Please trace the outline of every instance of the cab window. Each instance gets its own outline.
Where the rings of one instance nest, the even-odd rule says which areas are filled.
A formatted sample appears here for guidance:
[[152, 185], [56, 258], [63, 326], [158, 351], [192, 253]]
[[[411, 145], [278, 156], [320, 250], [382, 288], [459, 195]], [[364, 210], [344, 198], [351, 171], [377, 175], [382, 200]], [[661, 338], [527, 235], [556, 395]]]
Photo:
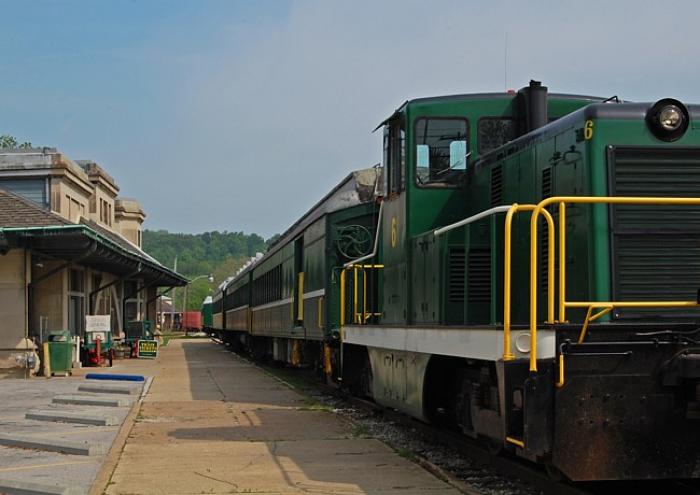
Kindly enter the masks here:
[[405, 149], [405, 132], [400, 123], [397, 121], [384, 127], [384, 161], [386, 177], [387, 192], [397, 194], [405, 189], [405, 158], [406, 154]]
[[479, 152], [481, 154], [485, 154], [517, 138], [518, 132], [517, 122], [514, 118], [500, 117], [486, 117], [479, 120], [477, 128]]
[[441, 186], [457, 184], [466, 172], [470, 153], [468, 143], [468, 120], [461, 118], [418, 118], [415, 123], [415, 163], [416, 181], [419, 186]]

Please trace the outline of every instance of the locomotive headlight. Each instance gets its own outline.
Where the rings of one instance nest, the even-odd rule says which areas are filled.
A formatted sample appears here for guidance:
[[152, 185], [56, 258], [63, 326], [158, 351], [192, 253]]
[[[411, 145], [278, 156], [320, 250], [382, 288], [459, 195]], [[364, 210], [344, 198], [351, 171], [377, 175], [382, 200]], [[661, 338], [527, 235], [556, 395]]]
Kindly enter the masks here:
[[674, 141], [682, 137], [688, 128], [689, 120], [689, 114], [687, 108], [680, 102], [674, 99], [662, 99], [650, 107], [646, 115], [647, 126], [654, 136], [659, 139], [665, 141]]
[[663, 108], [659, 113], [659, 122], [662, 128], [668, 131], [672, 131], [677, 129], [682, 123], [683, 117], [682, 113], [680, 109], [674, 105], [670, 105]]

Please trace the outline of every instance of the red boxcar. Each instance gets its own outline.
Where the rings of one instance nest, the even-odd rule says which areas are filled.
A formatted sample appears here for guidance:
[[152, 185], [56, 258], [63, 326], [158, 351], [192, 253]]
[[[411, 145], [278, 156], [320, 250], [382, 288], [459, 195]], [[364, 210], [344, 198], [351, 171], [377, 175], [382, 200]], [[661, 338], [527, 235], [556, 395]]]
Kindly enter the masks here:
[[197, 311], [188, 311], [183, 313], [182, 324], [182, 329], [189, 331], [200, 331], [202, 328], [202, 319], [201, 312]]

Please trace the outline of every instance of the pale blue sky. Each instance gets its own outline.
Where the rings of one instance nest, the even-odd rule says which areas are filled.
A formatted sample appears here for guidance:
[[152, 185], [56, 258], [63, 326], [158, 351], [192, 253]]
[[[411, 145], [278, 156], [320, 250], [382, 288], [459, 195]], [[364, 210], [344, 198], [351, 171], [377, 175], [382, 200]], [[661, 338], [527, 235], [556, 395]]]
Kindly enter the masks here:
[[518, 89], [532, 78], [541, 80], [553, 91], [622, 97], [643, 102], [669, 96], [700, 104], [700, 72], [695, 34], [700, 5], [697, 1], [531, 2], [433, 0], [357, 1], [308, 0], [266, 1], [193, 1], [151, 0], [18, 1], [0, 0], [2, 61], [0, 65], [0, 131], [40, 145], [55, 146], [74, 159], [92, 159], [103, 165], [121, 186], [121, 194], [140, 199], [148, 215], [146, 226], [174, 231], [242, 230], [267, 236], [283, 230], [352, 169], [368, 167], [381, 160], [380, 139], [370, 131], [407, 98], [441, 94], [504, 90], [504, 37], [508, 33], [508, 87]]

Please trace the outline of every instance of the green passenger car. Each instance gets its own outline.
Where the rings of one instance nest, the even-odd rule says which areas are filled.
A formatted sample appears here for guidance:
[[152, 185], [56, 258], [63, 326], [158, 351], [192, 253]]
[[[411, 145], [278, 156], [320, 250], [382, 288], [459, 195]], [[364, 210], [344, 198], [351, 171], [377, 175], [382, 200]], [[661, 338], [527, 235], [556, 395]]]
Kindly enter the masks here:
[[201, 310], [203, 330], [206, 332], [210, 332], [213, 327], [213, 304], [211, 296], [207, 296], [203, 302]]
[[214, 333], [224, 342], [236, 349], [248, 349], [257, 357], [266, 357], [296, 366], [311, 365], [331, 373], [332, 365], [340, 357], [340, 311], [339, 306], [340, 274], [343, 264], [371, 252], [374, 247], [375, 227], [378, 218], [379, 208], [376, 202], [381, 185], [381, 168], [375, 167], [351, 173], [285, 232], [266, 254], [254, 257], [236, 274], [223, 283], [213, 297], [213, 313]]

